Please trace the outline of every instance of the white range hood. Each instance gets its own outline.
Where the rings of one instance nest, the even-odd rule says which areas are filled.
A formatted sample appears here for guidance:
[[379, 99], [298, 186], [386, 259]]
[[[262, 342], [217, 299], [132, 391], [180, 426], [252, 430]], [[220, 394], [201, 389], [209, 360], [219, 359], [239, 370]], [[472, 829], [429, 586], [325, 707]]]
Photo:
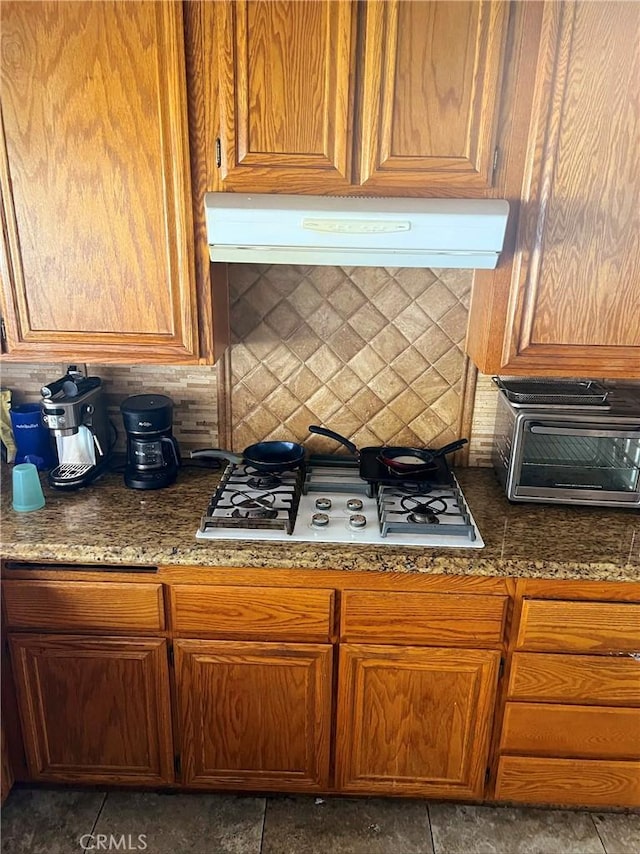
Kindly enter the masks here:
[[360, 198], [265, 194], [206, 193], [205, 198], [206, 221], [211, 260], [217, 262], [357, 266], [468, 268], [495, 269], [503, 243], [509, 210], [506, 200], [452, 199]]

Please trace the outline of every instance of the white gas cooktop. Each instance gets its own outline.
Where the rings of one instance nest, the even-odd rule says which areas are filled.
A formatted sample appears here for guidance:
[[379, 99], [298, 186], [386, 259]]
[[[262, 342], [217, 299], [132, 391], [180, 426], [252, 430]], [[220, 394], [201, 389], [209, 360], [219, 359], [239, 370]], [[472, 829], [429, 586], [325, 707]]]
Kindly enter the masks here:
[[484, 542], [455, 477], [451, 475], [450, 485], [430, 485], [426, 483], [370, 484], [360, 478], [357, 464], [332, 465], [314, 464], [312, 458], [305, 472], [283, 472], [275, 478], [265, 478], [247, 467], [229, 464], [202, 520], [196, 538], [206, 540], [249, 540], [302, 543], [396, 546], [421, 546], [431, 548], [483, 548]]

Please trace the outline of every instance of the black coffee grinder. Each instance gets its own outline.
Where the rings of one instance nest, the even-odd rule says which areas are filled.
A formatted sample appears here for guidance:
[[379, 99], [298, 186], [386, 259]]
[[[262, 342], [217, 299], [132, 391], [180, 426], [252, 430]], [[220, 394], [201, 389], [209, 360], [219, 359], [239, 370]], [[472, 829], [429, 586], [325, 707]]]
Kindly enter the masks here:
[[125, 486], [136, 489], [155, 489], [168, 486], [175, 481], [180, 463], [180, 454], [178, 444], [172, 433], [172, 423], [173, 401], [165, 395], [142, 394], [129, 397], [122, 402], [120, 407], [127, 436], [127, 462], [124, 474]]

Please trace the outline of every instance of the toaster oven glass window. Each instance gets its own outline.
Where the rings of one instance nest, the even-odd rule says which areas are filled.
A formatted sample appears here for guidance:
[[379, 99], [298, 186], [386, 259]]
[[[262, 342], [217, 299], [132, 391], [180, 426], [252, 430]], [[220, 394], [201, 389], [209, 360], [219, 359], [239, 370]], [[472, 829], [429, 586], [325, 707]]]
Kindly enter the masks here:
[[634, 431], [570, 426], [550, 423], [530, 422], [525, 425], [522, 452], [520, 485], [528, 487], [566, 489], [587, 489], [610, 492], [638, 492], [640, 469], [640, 436]]

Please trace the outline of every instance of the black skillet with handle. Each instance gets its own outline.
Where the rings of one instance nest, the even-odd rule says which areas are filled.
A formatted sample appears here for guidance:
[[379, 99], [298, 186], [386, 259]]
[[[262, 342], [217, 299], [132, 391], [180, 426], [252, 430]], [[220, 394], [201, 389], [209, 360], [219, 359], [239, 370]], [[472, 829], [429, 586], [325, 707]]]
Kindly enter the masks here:
[[192, 458], [204, 457], [205, 458], [224, 459], [235, 464], [248, 466], [261, 473], [276, 473], [297, 469], [303, 464], [305, 457], [305, 449], [303, 445], [296, 443], [284, 441], [265, 441], [248, 446], [239, 454], [223, 449], [205, 449], [195, 450], [190, 453]]
[[[400, 446], [377, 446], [367, 447], [359, 450], [355, 444], [345, 437], [331, 430], [311, 424], [309, 431], [335, 440], [343, 445], [359, 460], [361, 477], [368, 481], [379, 481], [389, 474], [401, 480], [426, 480], [435, 475], [441, 475], [443, 471], [442, 461], [445, 455], [453, 452], [464, 446], [468, 440], [461, 438], [438, 449], [419, 448]], [[445, 464], [444, 469], [448, 470]]]

